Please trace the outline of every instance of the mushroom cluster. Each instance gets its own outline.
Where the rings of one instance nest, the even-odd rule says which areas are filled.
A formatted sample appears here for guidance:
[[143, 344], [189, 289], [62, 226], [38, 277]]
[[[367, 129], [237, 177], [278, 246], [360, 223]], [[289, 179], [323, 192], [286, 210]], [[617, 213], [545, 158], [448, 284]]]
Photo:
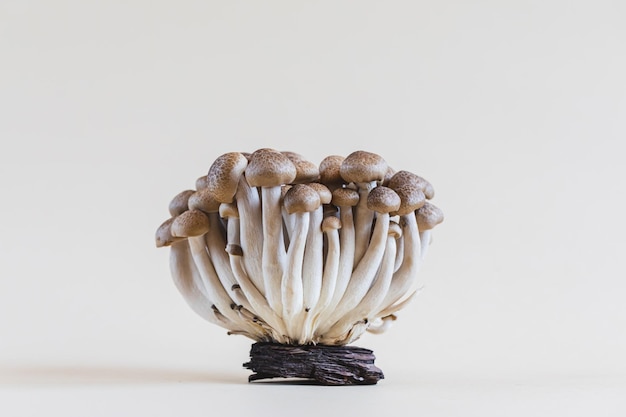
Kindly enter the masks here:
[[220, 156], [214, 161], [206, 175], [197, 179], [194, 190], [185, 190], [174, 197], [169, 206], [170, 217], [156, 231], [156, 246], [171, 248], [170, 267], [176, 286], [192, 309], [206, 320], [227, 329], [230, 334], [242, 334], [258, 342], [271, 342], [289, 345], [345, 345], [354, 341], [366, 331], [381, 333], [396, 319], [395, 313], [406, 305], [416, 293], [416, 275], [431, 242], [431, 229], [444, 220], [442, 211], [428, 201], [434, 196], [434, 189], [428, 181], [410, 172], [393, 170], [380, 155], [364, 151], [356, 151], [346, 157], [334, 155], [324, 158], [318, 166], [296, 153], [264, 148], [250, 153], [231, 152]]

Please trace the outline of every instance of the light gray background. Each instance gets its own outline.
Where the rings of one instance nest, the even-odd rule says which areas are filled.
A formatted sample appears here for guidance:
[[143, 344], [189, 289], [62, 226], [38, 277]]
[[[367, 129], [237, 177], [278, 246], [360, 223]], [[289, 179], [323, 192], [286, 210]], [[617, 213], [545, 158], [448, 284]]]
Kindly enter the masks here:
[[[206, 415], [208, 411], [247, 412], [276, 407], [303, 414], [353, 410], [365, 415], [413, 408], [424, 415], [622, 415], [626, 409], [626, 309], [624, 145], [626, 138], [626, 5], [619, 1], [190, 1], [0, 1], [0, 189], [2, 193], [0, 243], [0, 414], [25, 416], [45, 409], [48, 415], [116, 415], [144, 411], [153, 415]], [[344, 390], [278, 385], [248, 385], [241, 365], [247, 358], [250, 340], [232, 336], [196, 317], [177, 293], [168, 274], [168, 250], [154, 248], [154, 230], [167, 216], [169, 198], [192, 185], [218, 155], [230, 151], [252, 151], [261, 147], [297, 151], [316, 163], [329, 154], [347, 154], [360, 148], [381, 154], [395, 169], [406, 169], [428, 178], [436, 187], [435, 203], [446, 213], [420, 276], [426, 289], [384, 336], [365, 335], [356, 344], [374, 349], [387, 378], [375, 387]]]

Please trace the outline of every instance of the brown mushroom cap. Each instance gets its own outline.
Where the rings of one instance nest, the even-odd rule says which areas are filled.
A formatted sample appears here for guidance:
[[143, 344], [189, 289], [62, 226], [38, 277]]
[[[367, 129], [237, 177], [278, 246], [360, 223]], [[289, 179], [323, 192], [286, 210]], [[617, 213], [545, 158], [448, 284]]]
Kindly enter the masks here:
[[287, 156], [273, 149], [264, 148], [256, 151], [251, 154], [249, 163], [245, 170], [246, 180], [251, 187], [272, 187], [290, 183], [296, 178], [297, 171], [295, 166]]
[[281, 151], [281, 153], [290, 159], [294, 164], [297, 162], [306, 160], [306, 158], [302, 155], [298, 153], [291, 151]]
[[171, 231], [171, 226], [175, 218], [176, 217], [172, 217], [163, 222], [158, 228], [155, 234], [155, 238], [156, 248], [160, 247], [169, 246], [174, 242], [184, 239], [185, 238], [176, 237], [172, 236]]
[[208, 188], [204, 188], [192, 194], [189, 198], [188, 205], [190, 210], [194, 209], [202, 211], [206, 213], [213, 213], [218, 211], [220, 206], [220, 202], [216, 199], [212, 192]]
[[340, 185], [345, 182], [340, 173], [340, 169], [341, 165], [345, 158], [343, 156], [335, 155], [331, 155], [326, 157], [321, 161], [319, 166], [320, 180], [321, 183], [331, 186], [336, 186]]
[[189, 210], [175, 218], [171, 226], [171, 232], [173, 237], [190, 237], [204, 235], [209, 229], [209, 219], [201, 210]]
[[400, 208], [391, 215], [400, 215], [400, 216], [408, 214], [416, 210], [424, 205], [426, 200], [424, 193], [421, 188], [413, 184], [406, 183], [392, 189], [399, 195], [401, 201]]
[[401, 202], [400, 198], [397, 193], [390, 188], [382, 186], [378, 186], [370, 191], [367, 198], [367, 208], [380, 213], [387, 213], [396, 211], [399, 209]]
[[428, 230], [433, 228], [444, 220], [444, 216], [442, 211], [437, 207], [430, 202], [426, 202], [423, 206], [416, 211], [416, 217], [419, 231], [423, 231]]
[[402, 230], [401, 226], [397, 223], [393, 221], [389, 223], [389, 227], [388, 234], [392, 236], [396, 239], [400, 238], [402, 235]]
[[321, 225], [322, 231], [325, 232], [333, 230], [337, 230], [341, 228], [341, 222], [339, 218], [333, 216], [329, 216], [324, 218]]
[[284, 205], [287, 213], [292, 214], [298, 212], [310, 212], [316, 210], [321, 204], [319, 193], [310, 186], [303, 184], [295, 184], [287, 191], [284, 197]]
[[309, 183], [305, 185], [307, 185], [317, 191], [320, 197], [320, 200], [322, 204], [328, 204], [331, 202], [332, 198], [332, 194], [328, 188], [324, 185], [320, 183]]
[[319, 180], [320, 175], [318, 167], [313, 163], [309, 161], [305, 160], [296, 161], [292, 161], [296, 168], [296, 178], [291, 182], [296, 183], [311, 183], [315, 181]]
[[222, 218], [239, 218], [239, 212], [236, 204], [234, 203], [222, 203], [219, 207], [219, 213]]
[[380, 156], [371, 152], [361, 151], [355, 151], [345, 158], [340, 167], [340, 176], [347, 182], [362, 183], [374, 181], [382, 181], [387, 173], [388, 163]]
[[358, 191], [350, 188], [336, 188], [332, 193], [332, 198], [331, 203], [338, 207], [349, 207], [356, 206], [359, 201], [359, 196]]
[[170, 201], [169, 206], [169, 213], [174, 217], [179, 215], [188, 210], [188, 200], [191, 195], [196, 191], [192, 190], [184, 190], [178, 194]]
[[205, 175], [198, 178], [197, 179], [195, 183], [195, 187], [197, 191], [198, 190], [204, 189], [208, 187], [208, 179], [207, 175]]
[[388, 186], [394, 189], [398, 187], [402, 184], [408, 183], [412, 183], [421, 188], [425, 195], [426, 199], [432, 199], [434, 196], [434, 189], [432, 185], [425, 179], [411, 172], [402, 170], [395, 173], [389, 181]]
[[222, 155], [214, 161], [209, 170], [207, 177], [207, 187], [219, 202], [228, 203], [232, 202], [237, 189], [239, 179], [246, 169], [248, 162], [247, 158], [242, 154], [238, 152], [231, 152]]

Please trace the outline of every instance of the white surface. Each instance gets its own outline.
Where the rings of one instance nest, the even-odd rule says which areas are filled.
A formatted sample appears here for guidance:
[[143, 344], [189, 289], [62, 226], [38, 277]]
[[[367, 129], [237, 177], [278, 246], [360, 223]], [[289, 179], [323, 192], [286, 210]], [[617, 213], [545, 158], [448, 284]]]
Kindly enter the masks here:
[[[364, 416], [411, 409], [418, 415], [624, 415], [626, 391], [626, 269], [624, 265], [624, 139], [626, 135], [626, 5], [609, 1], [278, 2], [143, 1], [105, 2], [3, 0], [0, 4], [0, 184], [3, 220], [0, 229], [0, 415], [205, 415], [215, 410], [234, 413], [282, 403], [282, 412], [310, 415], [356, 407]], [[356, 344], [374, 349], [387, 378], [375, 387], [338, 389], [285, 385], [248, 385], [240, 364], [248, 358], [249, 341], [226, 335], [193, 315], [173, 286], [168, 273], [167, 250], [154, 249], [153, 232], [167, 216], [168, 199], [194, 182], [220, 153], [263, 147], [297, 151], [317, 163], [325, 156], [365, 149], [381, 154], [393, 166], [428, 177], [438, 191], [434, 201], [447, 216], [437, 230], [421, 276], [427, 288], [386, 335], [365, 337]]]

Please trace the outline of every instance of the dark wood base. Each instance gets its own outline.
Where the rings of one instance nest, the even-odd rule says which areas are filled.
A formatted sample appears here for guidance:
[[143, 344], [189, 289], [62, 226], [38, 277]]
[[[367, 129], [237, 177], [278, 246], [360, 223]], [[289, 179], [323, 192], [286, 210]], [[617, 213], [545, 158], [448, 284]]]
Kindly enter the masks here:
[[310, 380], [314, 383], [321, 385], [372, 385], [384, 378], [382, 371], [374, 365], [375, 357], [372, 351], [364, 348], [349, 346], [336, 346], [310, 345], [296, 346], [273, 343], [263, 343], [259, 342], [252, 345], [250, 353], [250, 361], [242, 365], [254, 372], [249, 378], [249, 382], [262, 379], [277, 378], [293, 378]]

